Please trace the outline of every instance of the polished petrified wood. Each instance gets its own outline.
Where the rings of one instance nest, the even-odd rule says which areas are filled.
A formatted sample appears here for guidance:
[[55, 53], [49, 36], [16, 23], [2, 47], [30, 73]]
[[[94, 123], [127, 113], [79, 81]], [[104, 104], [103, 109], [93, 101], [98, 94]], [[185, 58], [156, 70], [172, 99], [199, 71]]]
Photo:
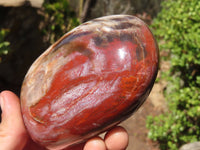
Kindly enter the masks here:
[[115, 15], [98, 18], [83, 24], [74, 29], [70, 32], [66, 34], [54, 44], [47, 49], [33, 64], [29, 70], [24, 80], [21, 92], [21, 104], [24, 121], [29, 133], [33, 140], [50, 149], [60, 149], [83, 141], [106, 130], [119, 123], [130, 116], [144, 101], [150, 93], [156, 77], [158, 68], [158, 48], [155, 40], [151, 32], [145, 23], [136, 17], [127, 15]]

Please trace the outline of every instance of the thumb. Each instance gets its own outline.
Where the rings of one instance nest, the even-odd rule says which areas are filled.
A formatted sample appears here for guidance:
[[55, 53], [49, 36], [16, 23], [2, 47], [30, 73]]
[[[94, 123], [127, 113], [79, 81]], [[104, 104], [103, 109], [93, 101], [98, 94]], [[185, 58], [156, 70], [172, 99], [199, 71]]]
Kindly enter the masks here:
[[2, 121], [0, 125], [0, 148], [6, 150], [17, 150], [15, 149], [21, 150], [24, 146], [27, 141], [28, 137], [25, 127], [23, 123], [20, 107], [19, 98], [13, 93], [9, 91], [4, 91], [0, 93], [0, 103], [2, 111]]

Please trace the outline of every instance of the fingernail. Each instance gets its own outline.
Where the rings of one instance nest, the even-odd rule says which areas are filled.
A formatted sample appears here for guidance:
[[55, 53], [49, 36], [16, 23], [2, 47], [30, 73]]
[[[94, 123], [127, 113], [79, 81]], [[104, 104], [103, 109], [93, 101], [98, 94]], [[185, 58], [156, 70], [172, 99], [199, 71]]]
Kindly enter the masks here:
[[4, 106], [4, 96], [3, 98], [2, 94], [0, 94], [0, 105], [2, 110]]

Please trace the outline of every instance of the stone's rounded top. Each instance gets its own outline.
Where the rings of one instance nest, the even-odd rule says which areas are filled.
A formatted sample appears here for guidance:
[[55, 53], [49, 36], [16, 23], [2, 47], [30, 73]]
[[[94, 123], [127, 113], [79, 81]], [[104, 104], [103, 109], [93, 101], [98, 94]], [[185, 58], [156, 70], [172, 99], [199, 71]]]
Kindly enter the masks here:
[[134, 16], [126, 15], [109, 15], [111, 16], [106, 16], [92, 20], [82, 24], [77, 28], [81, 28], [83, 26], [87, 26], [87, 30], [88, 28], [89, 30], [93, 27], [100, 27], [100, 32], [105, 31], [110, 32], [108, 31], [117, 30], [135, 30], [135, 27], [139, 27], [143, 25], [144, 23], [143, 21]]
[[151, 32], [145, 23], [136, 17], [127, 15], [114, 15], [99, 18], [85, 23], [77, 27], [65, 35], [43, 53], [33, 64], [30, 68], [24, 80], [21, 92], [21, 103], [23, 116], [25, 124], [33, 140], [48, 148], [52, 149], [69, 146], [75, 143], [83, 141], [108, 129], [130, 116], [133, 112], [137, 110], [147, 97], [149, 95], [157, 74], [159, 57], [157, 44]]
[[107, 35], [108, 35], [108, 40], [114, 38], [114, 36], [119, 36], [121, 33], [128, 34], [128, 33], [133, 34], [137, 32], [137, 34], [140, 34], [140, 32], [141, 28], [139, 27], [146, 25], [143, 21], [138, 18], [134, 16], [126, 15], [113, 15], [109, 16], [106, 16], [89, 21], [84, 23], [67, 33], [55, 44], [56, 48], [65, 43], [63, 42], [68, 42], [80, 36], [87, 35], [92, 34], [90, 33], [97, 34], [99, 38], [98, 40], [97, 38], [97, 42], [101, 42], [102, 39]]

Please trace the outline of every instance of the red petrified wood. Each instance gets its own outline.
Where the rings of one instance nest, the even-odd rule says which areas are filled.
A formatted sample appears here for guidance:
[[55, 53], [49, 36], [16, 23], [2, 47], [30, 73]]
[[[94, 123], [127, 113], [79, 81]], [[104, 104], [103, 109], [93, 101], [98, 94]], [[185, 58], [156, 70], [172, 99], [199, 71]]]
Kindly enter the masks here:
[[29, 133], [33, 140], [50, 149], [59, 149], [82, 142], [89, 138], [102, 132], [119, 123], [130, 116], [145, 100], [149, 94], [156, 78], [158, 67], [158, 50], [156, 42], [152, 34], [146, 24], [136, 17], [125, 15], [114, 15], [100, 18], [84, 23], [65, 35], [40, 56], [33, 64], [29, 70], [24, 80], [21, 93], [21, 104], [24, 121]]

